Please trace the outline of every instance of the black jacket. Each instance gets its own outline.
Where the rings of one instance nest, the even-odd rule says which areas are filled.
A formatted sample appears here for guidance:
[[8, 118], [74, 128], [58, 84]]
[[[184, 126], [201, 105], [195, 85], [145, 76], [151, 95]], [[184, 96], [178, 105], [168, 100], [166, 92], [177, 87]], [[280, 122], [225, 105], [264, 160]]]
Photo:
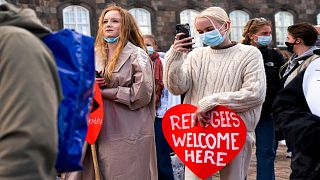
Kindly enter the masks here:
[[304, 71], [302, 71], [299, 75], [294, 78], [279, 94], [275, 100], [273, 107], [273, 117], [276, 122], [276, 125], [280, 128], [287, 142], [293, 146], [295, 151], [291, 163], [292, 175], [291, 173], [290, 179], [297, 180], [320, 180], [320, 117], [312, 114], [305, 99], [302, 86]]
[[280, 80], [279, 73], [280, 68], [285, 62], [285, 61], [281, 53], [275, 49], [266, 47], [265, 47], [258, 48], [262, 54], [264, 62], [264, 64], [267, 80], [267, 88], [265, 101], [262, 108], [262, 115], [266, 115], [270, 113], [274, 100], [278, 93], [282, 88], [282, 84]]

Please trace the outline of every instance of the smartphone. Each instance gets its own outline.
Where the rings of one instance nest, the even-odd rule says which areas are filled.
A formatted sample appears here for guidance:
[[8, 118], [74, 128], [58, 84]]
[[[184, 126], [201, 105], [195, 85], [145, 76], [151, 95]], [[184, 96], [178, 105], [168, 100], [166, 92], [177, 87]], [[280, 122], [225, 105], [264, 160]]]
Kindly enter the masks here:
[[[183, 39], [191, 36], [190, 33], [190, 27], [188, 23], [184, 24], [177, 24], [176, 27], [176, 34], [180, 33], [184, 33], [184, 35], [181, 35], [179, 39]], [[184, 48], [191, 49], [192, 49], [192, 45], [187, 45], [189, 46], [184, 46]], [[188, 42], [192, 42], [191, 39], [190, 41], [186, 41]]]
[[95, 71], [96, 75], [95, 74], [96, 78], [102, 78], [102, 77], [98, 71]]
[[[97, 71], [95, 71], [96, 76], [95, 74], [96, 78], [102, 78], [101, 74]], [[100, 86], [99, 85], [100, 89], [105, 89], [107, 87], [105, 86]]]

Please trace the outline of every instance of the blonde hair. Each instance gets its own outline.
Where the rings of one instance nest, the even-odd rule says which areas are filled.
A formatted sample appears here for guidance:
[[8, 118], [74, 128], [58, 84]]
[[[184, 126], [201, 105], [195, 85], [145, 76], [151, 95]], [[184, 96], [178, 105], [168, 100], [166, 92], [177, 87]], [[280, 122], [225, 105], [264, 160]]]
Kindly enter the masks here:
[[[230, 22], [228, 15], [225, 10], [220, 7], [209, 7], [201, 12], [196, 18], [207, 18], [220, 22], [221, 24], [225, 24], [226, 22]], [[230, 32], [231, 28], [229, 27], [228, 31], [226, 33], [227, 38]]]
[[272, 25], [271, 21], [267, 20], [264, 18], [253, 18], [248, 21], [244, 27], [242, 37], [243, 35], [242, 43], [245, 44], [250, 45], [252, 43], [250, 38], [249, 36], [253, 34], [256, 34], [260, 29], [261, 28], [266, 25], [272, 27]]
[[[126, 10], [120, 7], [113, 4], [112, 4], [107, 7], [107, 8], [103, 10], [99, 18], [99, 22], [97, 34], [95, 42], [95, 47], [97, 52], [101, 54], [102, 58], [105, 59], [106, 63], [104, 76], [109, 80], [111, 79], [112, 73], [115, 67], [121, 53], [123, 49], [127, 43], [129, 41], [135, 45], [145, 50], [146, 50], [143, 39], [142, 34], [133, 16]], [[107, 46], [107, 42], [103, 39], [103, 25], [104, 17], [106, 13], [114, 10], [119, 12], [121, 17], [121, 21], [120, 32], [118, 42], [114, 56], [109, 59], [108, 58], [106, 50]]]

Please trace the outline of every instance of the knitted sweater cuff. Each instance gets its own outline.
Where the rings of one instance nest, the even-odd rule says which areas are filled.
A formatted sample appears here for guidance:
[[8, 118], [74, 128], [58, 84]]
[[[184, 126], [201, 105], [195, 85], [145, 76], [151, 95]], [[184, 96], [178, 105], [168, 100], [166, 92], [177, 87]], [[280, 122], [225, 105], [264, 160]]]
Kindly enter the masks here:
[[199, 111], [203, 112], [207, 112], [211, 110], [216, 106], [219, 104], [216, 101], [215, 103], [214, 97], [205, 97], [201, 99], [198, 104]]
[[173, 62], [171, 61], [183, 60], [182, 55], [183, 57], [183, 52], [178, 51], [173, 48], [173, 46], [171, 46], [165, 58], [166, 59], [166, 63], [170, 64], [171, 63]]
[[171, 47], [167, 53], [166, 53], [164, 65], [164, 73], [163, 80], [164, 84], [168, 89], [169, 91], [175, 95], [179, 95], [180, 93], [179, 89], [181, 88], [180, 84], [176, 81], [178, 76], [179, 78], [181, 74], [182, 73], [180, 69], [184, 61], [183, 58], [183, 53], [175, 50], [172, 45]]

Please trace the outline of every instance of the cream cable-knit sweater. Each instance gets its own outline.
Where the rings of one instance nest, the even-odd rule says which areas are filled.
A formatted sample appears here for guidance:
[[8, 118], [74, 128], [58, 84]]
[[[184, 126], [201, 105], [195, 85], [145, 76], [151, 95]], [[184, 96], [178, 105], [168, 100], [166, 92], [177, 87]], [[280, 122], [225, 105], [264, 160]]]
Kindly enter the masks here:
[[183, 53], [175, 50], [171, 47], [167, 53], [165, 58], [164, 69], [164, 82], [169, 91], [176, 95], [182, 94], [186, 92], [184, 103], [196, 105], [203, 111], [207, 111], [218, 105], [223, 105], [238, 113], [245, 122], [248, 131], [253, 132], [260, 117], [261, 108], [265, 98], [266, 88], [266, 79], [262, 56], [259, 50], [254, 47], [241, 44], [237, 44], [227, 49], [213, 49], [209, 47], [203, 47], [195, 49], [189, 53], [185, 61], [183, 58]]

